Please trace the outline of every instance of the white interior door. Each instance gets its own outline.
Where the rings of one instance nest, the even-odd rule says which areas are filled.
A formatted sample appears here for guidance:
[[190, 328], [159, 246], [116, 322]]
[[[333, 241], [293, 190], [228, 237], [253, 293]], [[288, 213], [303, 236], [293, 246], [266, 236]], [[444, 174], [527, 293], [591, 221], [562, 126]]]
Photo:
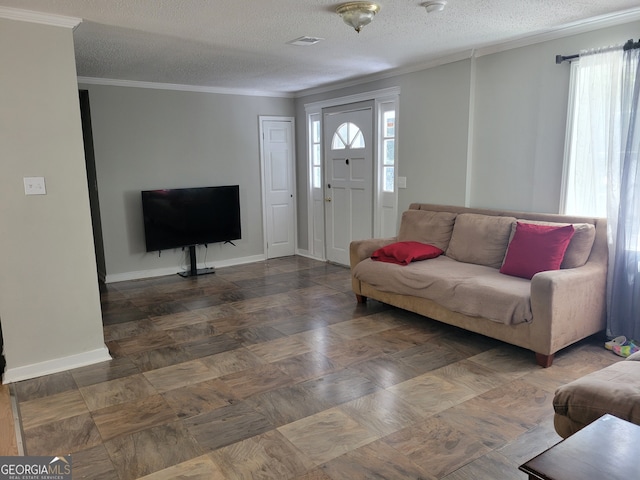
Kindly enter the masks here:
[[373, 233], [373, 155], [374, 151], [373, 130], [373, 109], [370, 104], [362, 108], [324, 114], [325, 196], [326, 255], [328, 261], [349, 265], [349, 245], [352, 240], [371, 238]]
[[263, 198], [263, 210], [266, 258], [271, 258], [295, 255], [295, 211], [294, 192], [295, 186], [294, 163], [294, 127], [292, 118], [260, 117], [261, 133], [261, 151]]

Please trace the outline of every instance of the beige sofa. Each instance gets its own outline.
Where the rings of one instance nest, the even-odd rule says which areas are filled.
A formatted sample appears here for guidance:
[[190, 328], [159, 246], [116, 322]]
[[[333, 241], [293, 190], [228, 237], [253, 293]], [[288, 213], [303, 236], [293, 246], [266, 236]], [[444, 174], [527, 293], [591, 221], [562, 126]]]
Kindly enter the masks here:
[[636, 424], [640, 425], [640, 351], [625, 359], [566, 384], [556, 390], [553, 402], [554, 412], [554, 427], [558, 434], [564, 438], [570, 436], [607, 413]]
[[[557, 351], [579, 340], [603, 330], [605, 326], [607, 261], [606, 223], [605, 219], [481, 209], [415, 203], [403, 214], [398, 235], [394, 238], [358, 240], [350, 244], [350, 258], [353, 290], [360, 304], [370, 298], [533, 351], [539, 364], [544, 367], [550, 366]], [[517, 222], [532, 223], [572, 224], [575, 229], [559, 270], [536, 273], [530, 280], [499, 273]], [[414, 241], [438, 246], [445, 254], [429, 260], [413, 262], [405, 266], [371, 260], [372, 253], [381, 247], [400, 241]]]

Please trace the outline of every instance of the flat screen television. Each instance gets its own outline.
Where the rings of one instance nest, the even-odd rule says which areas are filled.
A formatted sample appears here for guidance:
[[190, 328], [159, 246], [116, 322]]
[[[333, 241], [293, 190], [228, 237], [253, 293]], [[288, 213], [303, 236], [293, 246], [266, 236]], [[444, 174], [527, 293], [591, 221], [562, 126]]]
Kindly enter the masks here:
[[241, 238], [239, 185], [191, 188], [149, 190], [141, 192], [146, 248], [147, 252], [212, 243], [232, 241]]

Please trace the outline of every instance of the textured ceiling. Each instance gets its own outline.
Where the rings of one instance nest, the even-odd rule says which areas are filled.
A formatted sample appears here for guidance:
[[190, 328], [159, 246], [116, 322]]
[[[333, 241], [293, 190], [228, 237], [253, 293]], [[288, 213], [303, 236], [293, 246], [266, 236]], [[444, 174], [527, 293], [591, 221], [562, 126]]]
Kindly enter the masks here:
[[[623, 21], [640, 19], [639, 0], [450, 0], [444, 11], [429, 14], [419, 5], [425, 0], [379, 0], [381, 9], [375, 19], [358, 34], [343, 23], [334, 12], [340, 1], [314, 0], [0, 0], [2, 6], [82, 18], [82, 22], [74, 32], [78, 76], [86, 77], [271, 92], [291, 93], [400, 68], [410, 68], [477, 49], [567, 28], [584, 21], [615, 18]], [[293, 46], [286, 43], [302, 36], [320, 37], [325, 40], [313, 46]]]

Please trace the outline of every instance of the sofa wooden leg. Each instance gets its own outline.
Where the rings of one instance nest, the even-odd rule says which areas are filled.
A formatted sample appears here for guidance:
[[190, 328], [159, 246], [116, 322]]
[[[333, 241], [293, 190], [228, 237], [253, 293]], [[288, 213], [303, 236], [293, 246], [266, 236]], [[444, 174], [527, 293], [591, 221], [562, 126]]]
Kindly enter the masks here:
[[365, 304], [367, 300], [367, 297], [359, 294], [356, 294], [357, 303], [360, 304]]
[[547, 368], [551, 366], [553, 362], [554, 358], [554, 354], [548, 355], [541, 354], [539, 353], [535, 353], [536, 360], [537, 364], [544, 368]]

